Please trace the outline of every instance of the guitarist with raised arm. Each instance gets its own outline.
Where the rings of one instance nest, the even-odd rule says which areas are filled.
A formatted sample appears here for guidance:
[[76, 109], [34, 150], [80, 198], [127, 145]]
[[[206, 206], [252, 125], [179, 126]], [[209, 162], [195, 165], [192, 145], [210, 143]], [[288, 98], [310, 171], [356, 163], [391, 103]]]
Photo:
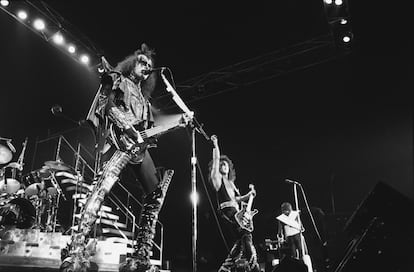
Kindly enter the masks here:
[[81, 218], [78, 227], [72, 234], [71, 243], [61, 253], [62, 264], [59, 271], [86, 271], [90, 266], [90, 257], [94, 252], [93, 243], [88, 243], [90, 233], [96, 221], [103, 202], [115, 183], [119, 181], [121, 171], [128, 165], [132, 165], [143, 188], [144, 194], [143, 204], [133, 254], [119, 265], [119, 271], [146, 271], [152, 268], [150, 261], [150, 257], [155, 231], [155, 225], [172, 173], [159, 180], [156, 174], [156, 168], [147, 148], [154, 146], [155, 137], [172, 129], [177, 128], [186, 123], [187, 116], [183, 115], [181, 120], [175, 124], [155, 127], [149, 99], [155, 83], [155, 75], [147, 72], [154, 67], [154, 51], [143, 43], [140, 48], [120, 62], [114, 69], [102, 57], [102, 63], [105, 73], [102, 74], [100, 87], [89, 111], [87, 119], [93, 124], [97, 137], [100, 167], [98, 179], [81, 212]]
[[[209, 178], [216, 192], [219, 205], [219, 212], [231, 229], [236, 239], [227, 257], [219, 269], [219, 272], [227, 272], [241, 269], [241, 271], [260, 271], [257, 259], [257, 254], [252, 239], [252, 217], [256, 212], [250, 213], [251, 203], [256, 194], [256, 192], [253, 186], [250, 187], [250, 191], [245, 195], [241, 195], [235, 184], [236, 174], [233, 163], [228, 156], [220, 154], [217, 136], [213, 135], [211, 138], [213, 145], [213, 157], [209, 164]], [[240, 208], [241, 203], [249, 202], [245, 205], [243, 204], [243, 209]]]

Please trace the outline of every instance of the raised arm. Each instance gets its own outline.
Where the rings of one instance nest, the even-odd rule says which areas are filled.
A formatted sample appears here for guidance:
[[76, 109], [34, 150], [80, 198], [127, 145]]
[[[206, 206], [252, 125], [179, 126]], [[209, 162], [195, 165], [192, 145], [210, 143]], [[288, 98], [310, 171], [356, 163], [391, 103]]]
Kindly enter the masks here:
[[218, 139], [216, 135], [210, 136], [213, 143], [212, 161], [212, 165], [210, 175], [211, 180], [216, 191], [218, 191], [221, 185], [222, 179], [221, 181], [222, 176], [219, 170], [220, 156], [220, 150], [218, 144]]

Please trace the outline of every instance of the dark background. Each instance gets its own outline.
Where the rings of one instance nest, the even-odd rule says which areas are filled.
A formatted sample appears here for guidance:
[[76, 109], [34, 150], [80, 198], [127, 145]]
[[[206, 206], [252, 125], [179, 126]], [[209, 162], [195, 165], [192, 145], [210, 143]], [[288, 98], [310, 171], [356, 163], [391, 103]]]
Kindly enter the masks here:
[[[407, 9], [401, 4], [385, 2], [348, 1], [354, 38], [350, 54], [332, 61], [188, 104], [208, 134], [217, 134], [222, 151], [233, 159], [237, 172], [237, 182], [242, 192], [247, 192], [249, 183], [254, 183], [258, 194], [254, 205], [260, 212], [255, 218], [255, 242], [259, 248], [266, 238], [274, 238], [280, 204], [285, 201], [294, 202], [292, 186], [282, 182], [286, 178], [300, 181], [315, 217], [320, 218], [319, 229], [328, 240], [326, 225], [331, 214], [349, 216], [377, 182], [382, 181], [409, 198], [413, 198], [412, 151], [412, 42]], [[167, 66], [172, 70], [175, 82], [179, 83], [196, 76], [315, 37], [328, 31], [321, 0], [243, 2], [182, 1], [173, 4], [160, 1], [110, 3], [106, 1], [46, 1], [79, 33], [89, 38], [111, 64], [115, 64], [134, 51], [144, 42], [157, 50], [157, 66]], [[39, 168], [44, 160], [33, 157], [35, 140], [61, 133], [74, 144], [81, 142], [93, 152], [93, 135], [86, 125], [79, 126], [67, 119], [52, 115], [50, 109], [55, 104], [61, 105], [65, 116], [77, 121], [85, 118], [99, 84], [97, 73], [84, 67], [2, 11], [0, 15], [1, 42], [0, 47], [1, 64], [0, 137], [12, 138], [18, 151], [13, 160], [17, 160], [24, 138], [30, 138], [23, 172]], [[191, 267], [191, 203], [189, 197], [191, 190], [190, 166], [191, 144], [186, 129], [161, 136], [158, 148], [151, 151], [156, 164], [176, 171], [160, 217], [165, 229], [165, 245], [164, 258], [171, 261], [173, 266]], [[198, 249], [200, 265], [215, 267], [225, 258], [226, 250], [219, 233], [208, 198], [216, 205], [215, 198], [207, 181], [207, 165], [211, 157], [211, 146], [198, 134], [196, 144], [199, 166], [197, 180], [200, 196], [199, 210]], [[319, 251], [318, 240], [308, 237], [315, 252]], [[314, 235], [308, 216], [305, 220], [310, 237]], [[159, 84], [156, 95], [166, 94], [163, 85]], [[300, 196], [300, 209], [305, 210], [305, 204]]]

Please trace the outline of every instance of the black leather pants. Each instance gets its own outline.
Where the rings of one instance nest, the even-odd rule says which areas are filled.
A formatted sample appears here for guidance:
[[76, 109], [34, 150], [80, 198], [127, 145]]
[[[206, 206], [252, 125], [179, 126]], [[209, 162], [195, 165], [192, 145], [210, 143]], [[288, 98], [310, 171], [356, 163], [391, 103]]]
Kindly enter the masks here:
[[236, 221], [234, 216], [237, 212], [235, 208], [229, 207], [221, 210], [222, 216], [230, 226], [232, 229], [236, 238], [236, 240], [233, 245], [229, 253], [219, 269], [219, 272], [240, 271], [253, 271], [255, 272], [260, 271], [259, 266], [257, 260], [257, 253], [253, 243], [252, 237], [251, 233], [240, 228]]

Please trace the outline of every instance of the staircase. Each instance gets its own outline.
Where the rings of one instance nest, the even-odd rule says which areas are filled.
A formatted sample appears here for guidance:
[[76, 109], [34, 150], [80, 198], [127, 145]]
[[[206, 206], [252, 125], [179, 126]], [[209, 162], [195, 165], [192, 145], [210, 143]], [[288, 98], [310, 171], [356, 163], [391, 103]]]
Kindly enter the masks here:
[[[99, 216], [95, 223], [95, 227], [91, 236], [99, 241], [107, 243], [112, 243], [119, 248], [126, 248], [125, 256], [133, 253], [140, 212], [142, 208], [142, 204], [121, 182], [117, 182], [107, 196], [98, 214]], [[81, 215], [81, 211], [86, 202], [87, 197], [92, 191], [94, 187], [93, 180], [96, 180], [96, 175], [97, 164], [96, 159], [82, 144], [78, 144], [77, 149], [73, 148], [67, 140], [61, 134], [57, 139], [58, 143], [55, 157], [70, 165], [69, 161], [74, 161], [74, 168], [78, 174], [67, 171], [61, 171], [56, 174], [58, 181], [66, 195], [66, 197], [73, 200], [73, 211], [70, 229], [66, 230], [64, 234], [70, 234], [72, 230], [77, 229]], [[157, 219], [156, 228], [156, 232], [153, 243], [153, 249], [151, 257], [151, 263], [161, 268], [162, 264], [163, 240], [163, 224]], [[159, 168], [158, 173], [160, 178], [166, 178], [164, 174], [171, 173], [172, 170], [166, 170]], [[126, 245], [123, 247], [119, 247], [120, 244]], [[73, 159], [69, 159], [71, 155]]]
[[[138, 217], [140, 213], [136, 210], [142, 208], [142, 203], [131, 194], [122, 184], [118, 182], [114, 186], [110, 193], [106, 198], [98, 213], [98, 218], [95, 223], [94, 233], [90, 235], [93, 238], [98, 238], [98, 240], [112, 241], [114, 243], [121, 243], [126, 245], [126, 256], [133, 253], [135, 242], [136, 231], [138, 227]], [[163, 226], [161, 222], [157, 220], [156, 227], [156, 234], [153, 243], [153, 250], [151, 260], [152, 264], [161, 267], [162, 261]], [[73, 224], [71, 229], [77, 229], [81, 216], [82, 209], [86, 203], [88, 195], [93, 191], [86, 193], [76, 193], [71, 196], [76, 204], [76, 209], [73, 215]]]

